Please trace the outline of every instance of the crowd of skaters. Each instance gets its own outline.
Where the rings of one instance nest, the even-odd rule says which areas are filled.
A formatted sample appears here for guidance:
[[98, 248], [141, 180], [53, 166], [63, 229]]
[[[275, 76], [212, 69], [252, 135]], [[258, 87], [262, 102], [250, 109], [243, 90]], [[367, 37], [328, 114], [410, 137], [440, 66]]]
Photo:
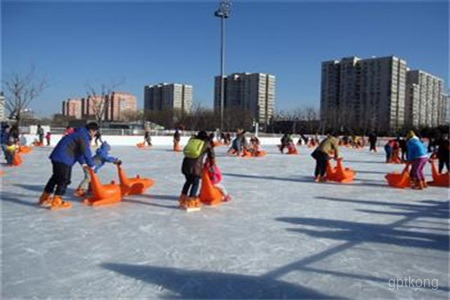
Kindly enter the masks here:
[[[52, 174], [45, 187], [39, 201], [41, 205], [57, 209], [70, 207], [70, 203], [62, 200], [65, 191], [71, 180], [72, 167], [77, 162], [81, 164], [85, 173], [85, 178], [76, 190], [80, 195], [88, 192], [89, 175], [88, 168], [92, 168], [96, 172], [105, 162], [122, 163], [118, 158], [109, 157], [107, 153], [110, 149], [109, 145], [101, 140], [101, 134], [97, 123], [91, 122], [84, 127], [76, 129], [67, 127], [62, 138], [57, 144], [49, 157], [52, 165]], [[449, 171], [449, 144], [448, 133], [444, 133], [438, 138], [429, 141], [428, 149], [414, 131], [409, 131], [406, 136], [388, 140], [384, 146], [388, 163], [395, 154], [403, 162], [407, 162], [411, 164], [412, 189], [422, 189], [427, 187], [423, 172], [423, 168], [428, 160], [434, 158], [438, 159], [438, 169], [441, 174], [445, 168]], [[189, 140], [188, 144], [195, 140], [200, 141], [198, 155], [190, 157], [185, 153], [181, 169], [182, 173], [185, 177], [185, 182], [182, 188], [179, 200], [180, 206], [187, 208], [201, 205], [197, 195], [202, 174], [206, 170], [211, 180], [220, 190], [224, 201], [230, 201], [230, 197], [221, 183], [221, 172], [216, 163], [214, 149], [214, 133], [208, 134], [204, 131], [200, 131]], [[316, 161], [316, 166], [314, 172], [314, 182], [326, 182], [326, 169], [329, 159], [338, 159], [340, 154], [339, 146], [361, 147], [365, 146], [365, 138], [355, 136], [343, 136], [339, 138], [335, 133], [330, 133], [320, 142], [317, 136], [307, 137], [301, 134], [296, 145], [312, 145], [316, 147], [311, 155]], [[259, 138], [253, 135], [248, 143], [245, 130], [239, 128], [235, 130], [233, 140], [230, 133], [221, 133], [217, 139], [220, 144], [229, 145], [228, 154], [239, 156], [245, 151], [249, 152], [262, 151]], [[6, 163], [9, 164], [16, 145], [21, 144], [19, 127], [6, 125], [2, 127], [1, 144]], [[279, 147], [280, 152], [295, 145], [291, 134], [287, 133], [282, 136]], [[38, 124], [37, 129], [37, 140], [42, 146], [45, 137], [49, 146], [51, 133], [44, 134], [43, 128]], [[376, 151], [377, 136], [371, 132], [368, 136], [369, 151]], [[90, 147], [92, 139], [97, 144], [101, 144], [93, 157]], [[150, 131], [146, 129], [144, 137], [145, 142], [151, 147]], [[174, 134], [174, 142], [180, 143], [180, 132], [177, 128]]]

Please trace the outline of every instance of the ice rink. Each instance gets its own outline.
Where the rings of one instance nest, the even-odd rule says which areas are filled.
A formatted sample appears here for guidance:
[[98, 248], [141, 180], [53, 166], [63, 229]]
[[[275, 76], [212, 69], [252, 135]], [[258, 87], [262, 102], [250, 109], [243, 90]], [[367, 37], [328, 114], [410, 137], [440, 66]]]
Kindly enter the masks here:
[[[155, 185], [143, 195], [126, 197], [119, 204], [95, 208], [83, 205], [72, 193], [83, 176], [80, 165], [74, 165], [72, 181], [65, 198], [74, 205], [71, 210], [51, 211], [35, 205], [52, 170], [48, 156], [52, 148], [39, 148], [24, 156], [22, 167], [3, 168], [1, 199], [2, 207], [2, 299], [23, 298], [89, 298], [93, 299], [142, 298], [237, 298], [241, 299], [318, 298], [415, 298], [432, 299], [449, 297], [449, 197], [447, 188], [431, 187], [422, 191], [393, 189], [387, 186], [384, 175], [394, 170], [401, 171], [402, 165], [384, 164], [384, 153], [370, 153], [366, 150], [343, 150], [344, 165], [357, 171], [355, 182], [349, 184], [313, 183], [314, 160], [310, 156], [311, 150], [300, 146], [298, 156], [281, 155], [275, 146], [266, 146], [267, 157], [246, 159], [226, 156], [226, 147], [217, 148], [217, 162], [224, 175], [224, 183], [233, 200], [218, 207], [205, 207], [199, 212], [187, 213], [179, 209], [177, 201], [184, 179], [180, 172], [183, 155], [163, 146], [146, 149], [115, 146], [110, 154], [123, 159], [123, 167], [128, 176], [138, 175], [155, 179]], [[103, 183], [118, 179], [115, 166], [109, 163], [101, 169], [99, 175]], [[426, 174], [431, 181], [431, 170], [427, 163]]]

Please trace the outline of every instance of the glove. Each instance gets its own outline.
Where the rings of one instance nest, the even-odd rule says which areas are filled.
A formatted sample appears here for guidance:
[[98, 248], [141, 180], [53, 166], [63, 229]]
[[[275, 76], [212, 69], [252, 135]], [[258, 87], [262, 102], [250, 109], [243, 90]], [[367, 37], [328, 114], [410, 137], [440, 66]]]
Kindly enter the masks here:
[[119, 159], [115, 161], [114, 164], [119, 165], [123, 164], [121, 163], [123, 162]]

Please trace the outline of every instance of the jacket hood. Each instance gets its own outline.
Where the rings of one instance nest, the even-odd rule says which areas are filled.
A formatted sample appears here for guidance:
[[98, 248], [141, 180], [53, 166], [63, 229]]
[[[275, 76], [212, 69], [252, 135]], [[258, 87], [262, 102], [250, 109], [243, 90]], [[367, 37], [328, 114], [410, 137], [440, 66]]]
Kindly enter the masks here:
[[100, 147], [100, 149], [106, 152], [109, 152], [111, 149], [110, 145], [106, 142], [106, 141], [102, 143]]

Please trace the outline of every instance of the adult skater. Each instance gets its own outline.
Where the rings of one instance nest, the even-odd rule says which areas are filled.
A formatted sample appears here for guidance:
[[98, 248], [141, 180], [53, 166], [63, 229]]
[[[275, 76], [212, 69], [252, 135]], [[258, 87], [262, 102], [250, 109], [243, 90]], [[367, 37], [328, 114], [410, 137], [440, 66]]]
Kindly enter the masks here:
[[448, 134], [446, 133], [441, 136], [436, 142], [437, 147], [435, 148], [435, 152], [433, 156], [437, 158], [438, 160], [438, 167], [439, 173], [442, 173], [445, 165], [446, 168], [448, 173], [449, 169], [449, 143]]
[[62, 200], [67, 188], [71, 181], [71, 172], [73, 165], [77, 162], [84, 162], [88, 165], [83, 165], [83, 167], [95, 167], [91, 157], [90, 142], [99, 128], [97, 123], [92, 122], [87, 124], [85, 127], [77, 129], [74, 133], [66, 135], [59, 141], [49, 157], [52, 163], [53, 172], [51, 177], [47, 183], [43, 192], [39, 200], [39, 204], [43, 206], [49, 206], [53, 209], [67, 208], [71, 208], [71, 203]]
[[325, 179], [325, 175], [330, 153], [333, 153], [335, 161], [339, 156], [339, 148], [338, 144], [339, 142], [336, 134], [328, 134], [326, 138], [318, 145], [311, 155], [316, 161], [315, 174], [315, 182], [322, 182], [326, 181]]
[[152, 146], [151, 140], [150, 129], [146, 128], [145, 130], [144, 137], [144, 146], [145, 144], [146, 142], [148, 146]]
[[368, 139], [370, 146], [369, 152], [373, 151], [376, 152], [377, 152], [376, 146], [377, 138], [376, 134], [373, 132], [371, 132], [368, 137]]
[[412, 189], [422, 189], [427, 187], [427, 186], [423, 172], [423, 168], [428, 160], [427, 149], [424, 145], [415, 134], [412, 130], [407, 133], [407, 149], [408, 147], [407, 158], [410, 163], [411, 161], [411, 168], [410, 175], [412, 179]]
[[183, 151], [185, 156], [182, 163], [182, 173], [185, 177], [185, 180], [179, 200], [180, 207], [188, 210], [191, 209], [197, 209], [201, 207], [201, 202], [197, 195], [203, 168], [205, 154], [207, 156], [211, 166], [215, 166], [215, 153], [207, 134], [205, 131], [200, 131], [197, 135], [191, 138], [188, 142]]

